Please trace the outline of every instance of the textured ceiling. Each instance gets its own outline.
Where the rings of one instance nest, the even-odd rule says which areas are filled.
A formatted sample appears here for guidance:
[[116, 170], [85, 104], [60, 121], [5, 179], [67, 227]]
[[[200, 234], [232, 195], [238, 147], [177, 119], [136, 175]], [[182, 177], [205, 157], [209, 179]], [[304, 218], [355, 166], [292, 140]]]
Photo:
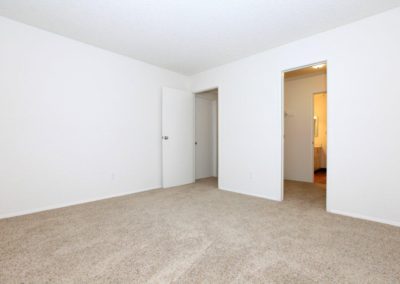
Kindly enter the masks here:
[[399, 6], [400, 0], [261, 0], [63, 0], [0, 0], [0, 15], [87, 43], [184, 74], [193, 74], [226, 63], [323, 31]]

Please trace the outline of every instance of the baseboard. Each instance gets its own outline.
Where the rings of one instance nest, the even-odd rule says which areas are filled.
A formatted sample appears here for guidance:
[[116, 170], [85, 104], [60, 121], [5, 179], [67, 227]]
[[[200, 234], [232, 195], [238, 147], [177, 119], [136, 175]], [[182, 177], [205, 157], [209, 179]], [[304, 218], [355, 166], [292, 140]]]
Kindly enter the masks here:
[[244, 195], [249, 196], [260, 198], [266, 199], [268, 200], [281, 202], [283, 200], [279, 199], [271, 198], [266, 196], [254, 194], [245, 193], [238, 191], [233, 190], [220, 187], [219, 188], [219, 189], [224, 191], [240, 194]]
[[376, 222], [393, 226], [400, 227], [400, 222], [392, 221], [378, 218], [357, 214], [345, 212], [339, 210], [335, 210], [327, 209], [327, 212], [334, 214], [350, 217], [354, 218], [361, 219], [369, 221]]
[[24, 210], [16, 212], [3, 214], [0, 215], [0, 219], [10, 218], [20, 216], [47, 211], [61, 208], [84, 204], [87, 203], [103, 200], [133, 194], [161, 188], [161, 184], [160, 186], [147, 188], [125, 192], [107, 196], [96, 198], [87, 199], [79, 201], [60, 204], [49, 206], [34, 209]]
[[[132, 194], [161, 188], [161, 185], [156, 187], [144, 188], [142, 189], [121, 193], [102, 197], [83, 200], [80, 201], [61, 204], [43, 207], [34, 209], [26, 210], [10, 213], [0, 215], [0, 219], [2, 219], [20, 216], [51, 210], [72, 206], [103, 200], [118, 197]], [[338, 210], [327, 209], [327, 212], [334, 214], [376, 222], [394, 226], [400, 227], [400, 222], [392, 221], [379, 218], [372, 217], [359, 214], [350, 213]], [[280, 199], [271, 198], [263, 195], [251, 194], [224, 188], [220, 187], [219, 189], [225, 191], [264, 199], [281, 202]]]

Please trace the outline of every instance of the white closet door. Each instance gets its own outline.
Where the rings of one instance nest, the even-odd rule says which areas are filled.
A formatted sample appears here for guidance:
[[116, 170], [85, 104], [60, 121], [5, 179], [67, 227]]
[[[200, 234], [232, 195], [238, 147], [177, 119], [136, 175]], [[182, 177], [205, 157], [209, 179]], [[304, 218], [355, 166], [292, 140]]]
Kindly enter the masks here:
[[195, 182], [194, 173], [194, 96], [191, 92], [167, 88], [163, 88], [162, 97], [162, 182], [164, 188], [176, 186]]

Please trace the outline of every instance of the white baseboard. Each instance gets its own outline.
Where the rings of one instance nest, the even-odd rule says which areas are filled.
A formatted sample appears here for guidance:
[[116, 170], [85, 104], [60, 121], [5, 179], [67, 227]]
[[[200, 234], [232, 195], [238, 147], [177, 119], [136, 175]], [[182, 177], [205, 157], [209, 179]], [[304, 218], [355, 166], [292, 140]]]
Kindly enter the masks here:
[[266, 199], [268, 200], [281, 202], [282, 201], [281, 199], [277, 199], [262, 195], [252, 194], [246, 193], [239, 191], [228, 189], [220, 187], [219, 188], [219, 189], [224, 191], [231, 192], [244, 195], [260, 198]]
[[91, 198], [74, 202], [72, 202], [60, 204], [48, 206], [32, 209], [25, 210], [9, 213], [2, 214], [0, 215], [0, 219], [2, 219], [14, 217], [31, 214], [50, 210], [62, 208], [71, 206], [80, 205], [86, 203], [92, 202], [118, 197], [132, 194], [161, 188], [161, 185], [156, 187], [147, 188], [126, 192], [95, 198]]
[[[38, 208], [9, 213], [7, 213], [0, 215], [0, 219], [15, 217], [25, 215], [51, 210], [61, 208], [78, 205], [86, 203], [108, 199], [132, 194], [161, 188], [161, 184], [160, 186], [147, 188], [126, 192], [95, 198], [88, 199], [75, 202], [66, 203], [49, 206]], [[400, 222], [399, 222], [372, 217], [359, 214], [345, 212], [338, 210], [327, 209], [327, 212], [334, 214], [365, 220], [386, 224], [398, 227], [400, 227]], [[218, 188], [224, 191], [231, 192], [254, 197], [280, 202], [280, 199], [271, 198], [263, 195], [251, 194], [229, 189], [223, 188]]]
[[[334, 214], [365, 220], [370, 221], [381, 223], [398, 227], [400, 227], [400, 222], [393, 221], [389, 220], [367, 216], [362, 215], [360, 214], [356, 214], [344, 212], [339, 210], [335, 210], [327, 209], [327, 212]], [[240, 194], [266, 199], [279, 202], [283, 200], [271, 198], [266, 196], [245, 193], [238, 191], [233, 190], [220, 187], [219, 189], [224, 191], [237, 193]]]
[[398, 227], [400, 227], [400, 222], [393, 221], [389, 220], [367, 216], [364, 215], [351, 213], [345, 212], [338, 210], [327, 209], [327, 212], [334, 214], [341, 215], [354, 218], [381, 223]]

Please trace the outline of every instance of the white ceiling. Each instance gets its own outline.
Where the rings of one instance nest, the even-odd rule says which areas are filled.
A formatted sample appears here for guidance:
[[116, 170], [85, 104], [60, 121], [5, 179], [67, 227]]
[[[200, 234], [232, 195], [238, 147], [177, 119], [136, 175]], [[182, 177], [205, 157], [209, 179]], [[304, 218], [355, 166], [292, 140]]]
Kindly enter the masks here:
[[87, 43], [184, 74], [193, 74], [229, 62], [320, 32], [399, 6], [400, 0], [247, 0], [0, 0], [0, 15], [19, 21]]

